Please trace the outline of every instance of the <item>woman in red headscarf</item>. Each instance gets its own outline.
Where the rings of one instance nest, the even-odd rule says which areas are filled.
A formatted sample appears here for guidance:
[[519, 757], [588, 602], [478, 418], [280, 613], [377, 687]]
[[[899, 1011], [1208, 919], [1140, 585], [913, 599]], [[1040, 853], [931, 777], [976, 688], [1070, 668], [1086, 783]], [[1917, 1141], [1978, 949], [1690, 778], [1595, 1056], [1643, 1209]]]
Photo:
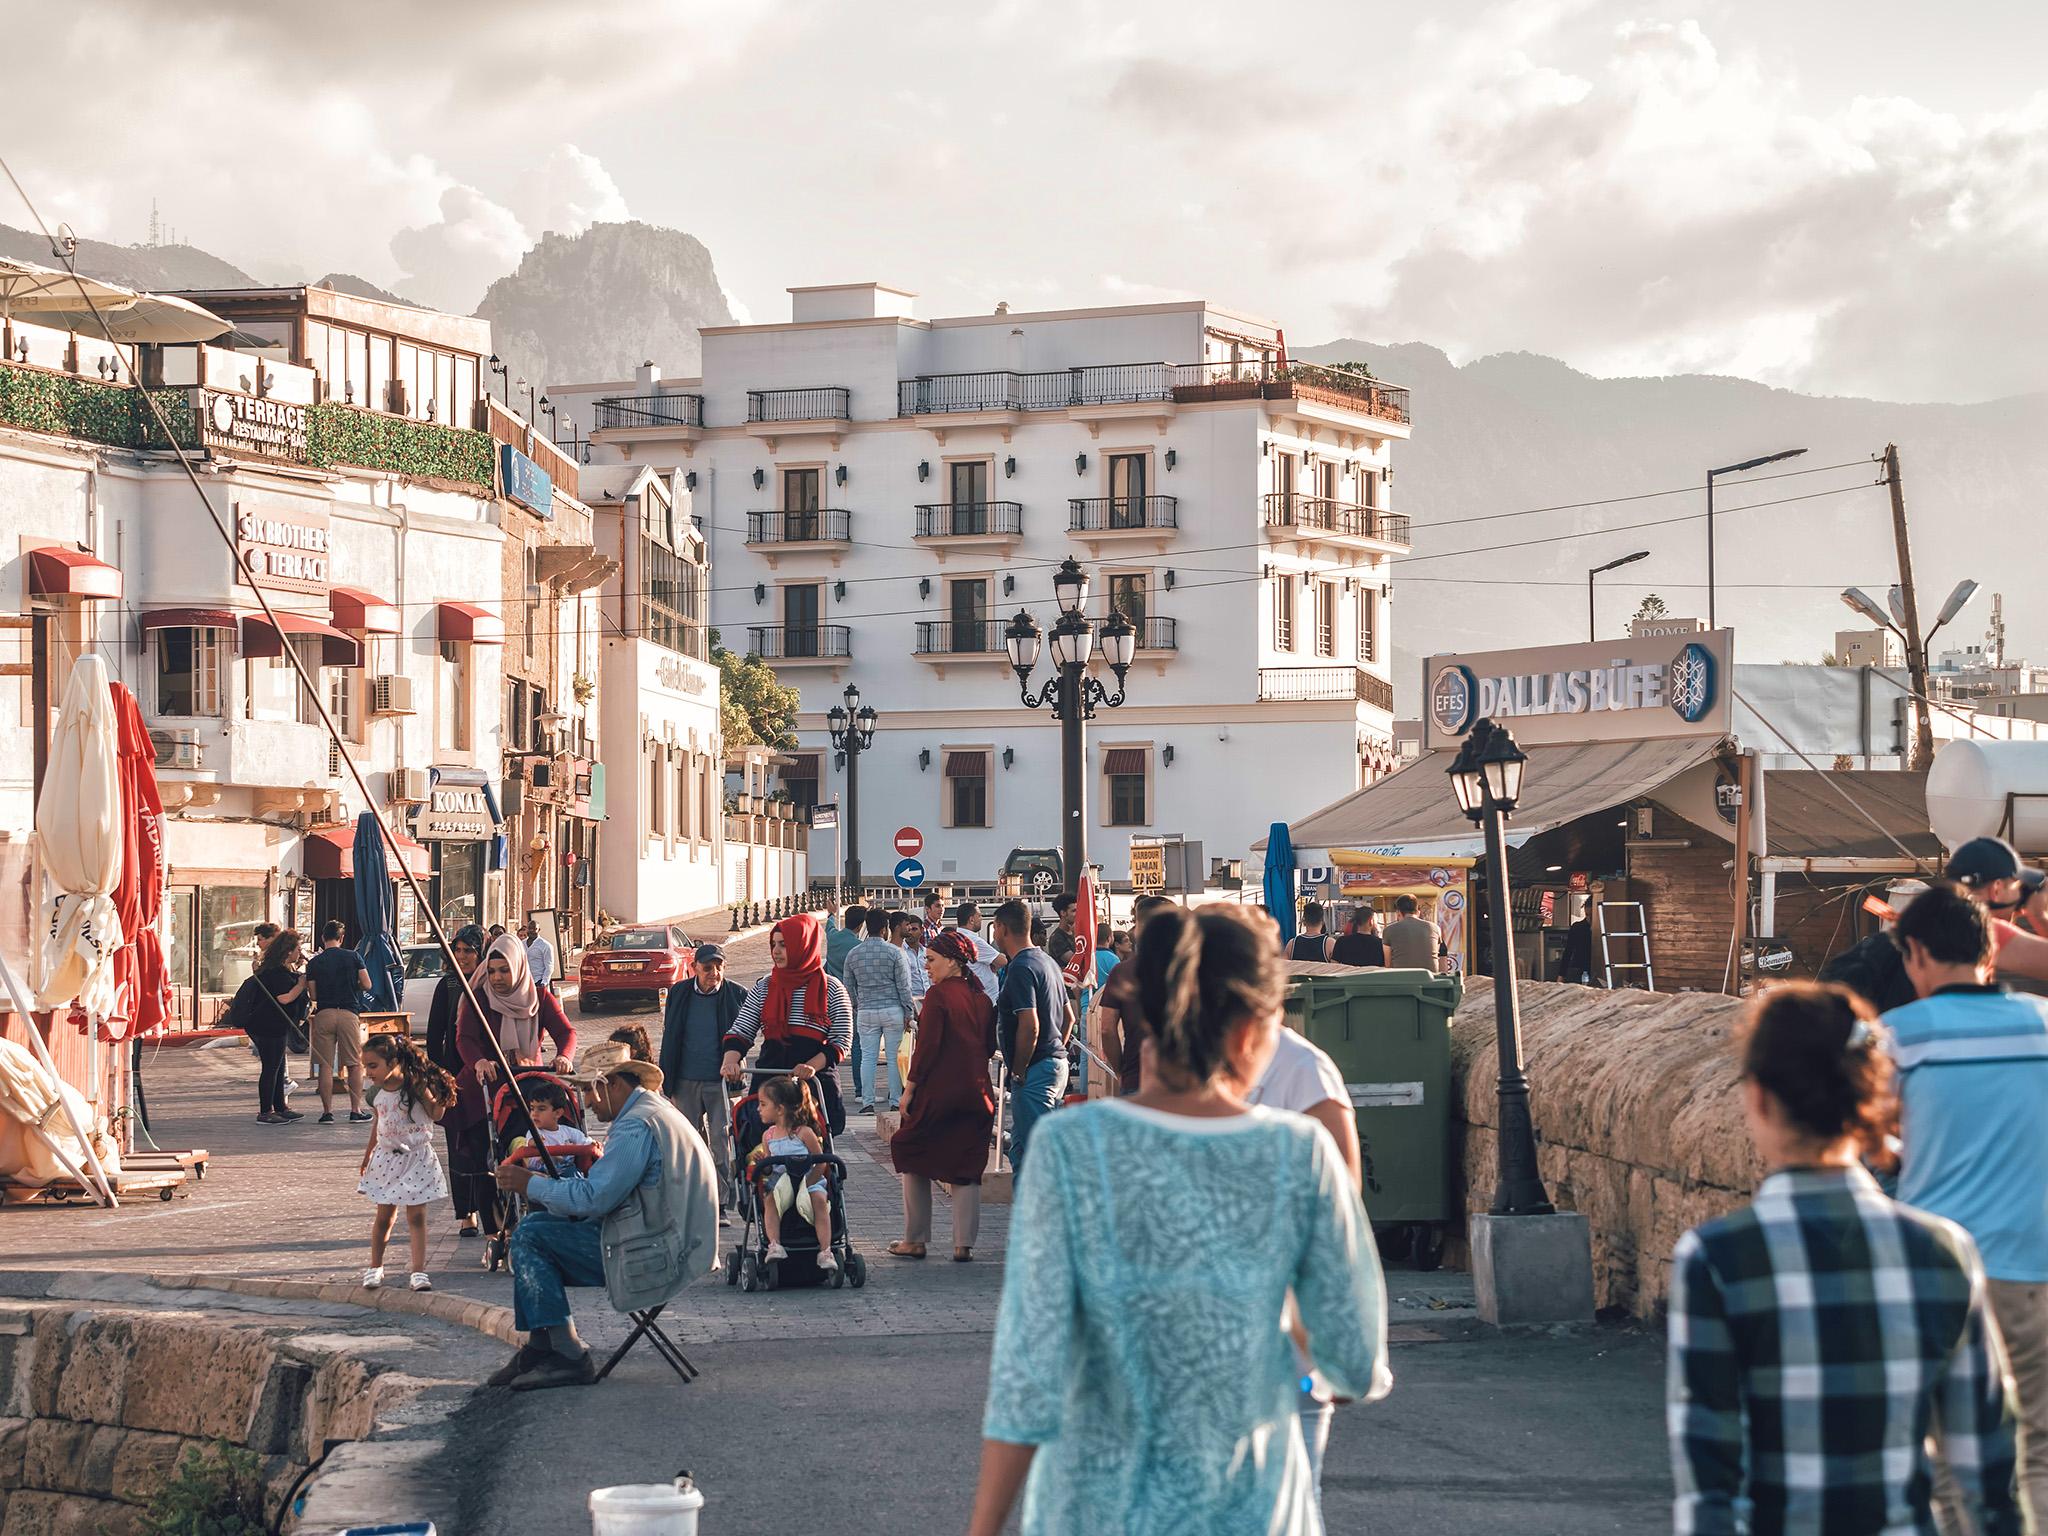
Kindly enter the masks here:
[[724, 1041], [723, 1076], [736, 1082], [742, 1078], [742, 1060], [757, 1038], [760, 1043], [758, 1068], [786, 1071], [801, 1079], [813, 1079], [823, 1098], [830, 1128], [835, 1134], [845, 1131], [844, 1108], [838, 1090], [836, 1067], [852, 1048], [852, 1010], [843, 983], [824, 972], [824, 933], [816, 915], [804, 912], [777, 923], [770, 933], [771, 972], [755, 983]]
[[994, 1007], [972, 974], [976, 951], [967, 936], [955, 929], [933, 933], [926, 941], [926, 959], [933, 982], [921, 1005], [914, 1052], [902, 1098], [902, 1125], [891, 1140], [892, 1161], [903, 1182], [905, 1237], [885, 1250], [897, 1258], [923, 1259], [930, 1235], [932, 1211], [931, 1181], [936, 1179], [952, 1186], [953, 1260], [968, 1262], [978, 1231], [981, 1180], [990, 1149], [995, 1109], [989, 1074]]

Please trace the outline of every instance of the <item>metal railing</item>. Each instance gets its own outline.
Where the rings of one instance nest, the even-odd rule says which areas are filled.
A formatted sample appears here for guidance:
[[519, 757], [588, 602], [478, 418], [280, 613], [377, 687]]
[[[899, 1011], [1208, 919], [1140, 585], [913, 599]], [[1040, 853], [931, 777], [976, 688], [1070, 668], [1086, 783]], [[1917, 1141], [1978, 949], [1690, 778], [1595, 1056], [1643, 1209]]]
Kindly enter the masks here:
[[1361, 372], [1296, 361], [1282, 367], [1277, 362], [1243, 359], [1174, 366], [1173, 398], [1179, 403], [1258, 398], [1319, 398], [1331, 404], [1404, 425], [1410, 422], [1410, 391], [1405, 387], [1388, 384]]
[[1137, 633], [1135, 649], [1140, 652], [1149, 651], [1177, 651], [1177, 621], [1172, 617], [1148, 616], [1134, 621]]
[[1177, 496], [1159, 495], [1070, 498], [1070, 532], [1143, 529], [1177, 528]]
[[1007, 371], [980, 372], [923, 376], [899, 381], [899, 416], [1024, 409], [1023, 375]]
[[752, 423], [850, 419], [850, 393], [845, 387], [814, 387], [793, 389], [751, 390], [747, 392], [747, 422]]
[[1361, 668], [1342, 665], [1309, 667], [1270, 667], [1258, 669], [1258, 698], [1263, 701], [1325, 701], [1348, 700], [1362, 701], [1391, 711], [1393, 705], [1393, 687], [1386, 680]]
[[603, 398], [595, 402], [594, 430], [675, 426], [697, 428], [703, 427], [703, 396], [676, 392], [644, 396]]
[[916, 506], [916, 538], [964, 537], [993, 534], [1004, 535], [1021, 535], [1021, 503], [1013, 501], [923, 503]]
[[903, 416], [988, 411], [1027, 411], [1165, 400], [1187, 403], [1219, 400], [1310, 397], [1400, 424], [1409, 423], [1410, 391], [1356, 371], [1298, 362], [1286, 364], [1255, 359], [1171, 365], [1163, 362], [1090, 365], [1040, 372], [994, 370], [899, 379], [898, 411]]
[[1373, 507], [1295, 492], [1274, 492], [1264, 495], [1264, 526], [1294, 528], [1405, 545], [1411, 544], [1411, 520], [1407, 515], [1385, 512]]
[[834, 894], [829, 886], [815, 886], [803, 892], [768, 900], [733, 904], [729, 906], [731, 930], [737, 932], [747, 928], [778, 921], [801, 912], [819, 910], [827, 905]]
[[748, 628], [748, 655], [766, 660], [833, 659], [850, 657], [850, 627], [845, 625], [821, 624], [812, 626], [754, 626]]
[[769, 544], [786, 545], [828, 542], [841, 543], [850, 541], [850, 510], [821, 508], [814, 509], [748, 512], [745, 543], [750, 546]]
[[918, 621], [915, 626], [914, 654], [921, 656], [966, 655], [978, 656], [993, 655], [1006, 656], [1005, 630], [1007, 621], [998, 618], [968, 621]]

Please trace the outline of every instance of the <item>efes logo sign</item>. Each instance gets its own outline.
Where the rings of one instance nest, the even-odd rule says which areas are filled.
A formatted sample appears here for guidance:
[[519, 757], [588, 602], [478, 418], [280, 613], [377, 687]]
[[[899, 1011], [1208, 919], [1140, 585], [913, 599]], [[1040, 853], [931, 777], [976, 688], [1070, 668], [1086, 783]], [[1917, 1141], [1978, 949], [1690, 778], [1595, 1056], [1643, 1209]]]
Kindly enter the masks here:
[[1624, 641], [1433, 658], [1426, 664], [1427, 744], [1432, 748], [1453, 745], [1479, 718], [1512, 719], [1518, 742], [1559, 743], [1724, 735], [1729, 731], [1728, 669], [1732, 652], [1732, 632], [1723, 630], [1678, 637], [1637, 637]]

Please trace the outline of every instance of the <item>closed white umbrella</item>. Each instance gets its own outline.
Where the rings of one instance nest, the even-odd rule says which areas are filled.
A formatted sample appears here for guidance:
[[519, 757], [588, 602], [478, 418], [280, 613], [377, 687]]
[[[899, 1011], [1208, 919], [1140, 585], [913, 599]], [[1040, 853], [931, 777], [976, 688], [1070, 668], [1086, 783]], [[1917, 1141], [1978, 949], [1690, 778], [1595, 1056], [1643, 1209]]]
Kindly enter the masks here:
[[91, 1193], [95, 1185], [81, 1169], [81, 1163], [91, 1163], [98, 1174], [103, 1160], [118, 1166], [116, 1148], [106, 1139], [97, 1147], [82, 1139], [79, 1095], [26, 1050], [11, 1041], [0, 1038], [0, 1119], [14, 1120], [21, 1130], [18, 1144], [10, 1146], [0, 1137], [0, 1174], [17, 1182], [34, 1185], [48, 1184], [63, 1172]]
[[119, 784], [117, 729], [106, 666], [98, 655], [86, 654], [75, 662], [51, 741], [43, 789], [36, 808], [36, 841], [42, 871], [41, 918], [30, 977], [38, 1010], [55, 1010], [76, 1001], [86, 1013], [103, 1017], [116, 1001], [115, 956], [125, 942], [113, 897], [121, 875], [124, 833]]
[[98, 338], [102, 333], [95, 309], [105, 320], [114, 341], [121, 343], [182, 343], [214, 340], [230, 330], [229, 322], [193, 302], [168, 295], [146, 293], [84, 275], [0, 257], [0, 318], [13, 317]]

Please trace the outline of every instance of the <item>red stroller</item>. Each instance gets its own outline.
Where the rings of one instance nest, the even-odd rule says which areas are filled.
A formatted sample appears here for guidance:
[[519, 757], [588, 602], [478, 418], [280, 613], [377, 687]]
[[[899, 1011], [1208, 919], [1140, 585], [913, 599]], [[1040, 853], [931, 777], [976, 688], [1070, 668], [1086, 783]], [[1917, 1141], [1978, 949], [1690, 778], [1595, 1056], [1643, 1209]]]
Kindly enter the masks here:
[[[492, 1273], [508, 1266], [510, 1234], [530, 1207], [524, 1195], [516, 1195], [492, 1185], [491, 1197], [495, 1202], [497, 1231], [488, 1237], [484, 1265]], [[510, 1084], [500, 1084], [492, 1098], [489, 1121], [491, 1166], [495, 1168], [510, 1155], [511, 1145], [525, 1130]], [[584, 1105], [574, 1087], [554, 1074], [535, 1068], [520, 1070], [516, 1075], [523, 1094], [540, 1084], [554, 1085], [566, 1095], [570, 1107], [560, 1123], [584, 1130]], [[556, 1163], [585, 1171], [596, 1156], [596, 1148], [549, 1148]]]

